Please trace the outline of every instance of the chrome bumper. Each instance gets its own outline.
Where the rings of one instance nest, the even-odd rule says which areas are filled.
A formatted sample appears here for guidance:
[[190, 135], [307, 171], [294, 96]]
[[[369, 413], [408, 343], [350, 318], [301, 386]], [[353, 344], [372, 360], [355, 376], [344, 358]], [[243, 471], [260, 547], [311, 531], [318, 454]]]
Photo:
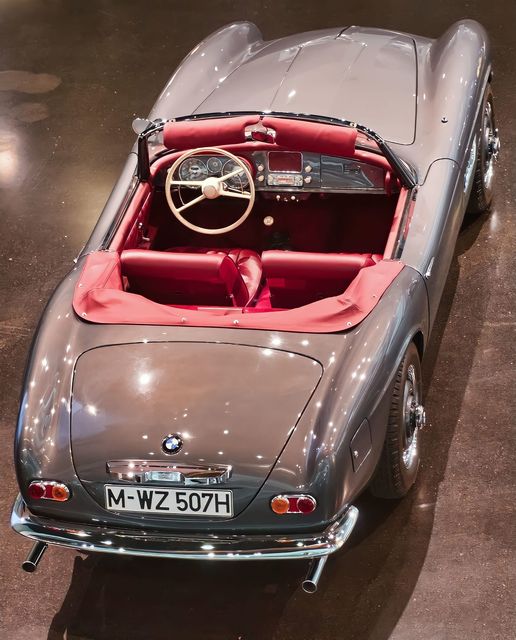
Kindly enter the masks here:
[[31, 514], [20, 494], [14, 505], [11, 517], [11, 526], [17, 532], [33, 540], [73, 548], [79, 551], [113, 553], [140, 556], [204, 560], [208, 559], [227, 560], [304, 559], [326, 556], [338, 550], [350, 536], [358, 517], [358, 509], [351, 505], [342, 517], [320, 534], [264, 535], [233, 535], [223, 536], [210, 534], [192, 535], [164, 534], [156, 531], [146, 532], [135, 530], [76, 524], [50, 520]]

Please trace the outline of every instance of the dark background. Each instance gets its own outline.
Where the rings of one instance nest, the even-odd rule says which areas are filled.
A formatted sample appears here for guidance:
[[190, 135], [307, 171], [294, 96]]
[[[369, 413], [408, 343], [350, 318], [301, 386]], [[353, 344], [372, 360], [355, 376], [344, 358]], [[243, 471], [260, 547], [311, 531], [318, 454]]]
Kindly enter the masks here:
[[[515, 304], [515, 182], [516, 46], [516, 4], [513, 0], [416, 2], [412, 0], [277, 2], [198, 0], [190, 3], [138, 1], [0, 0], [0, 639], [10, 639], [255, 639], [493, 640], [514, 638], [514, 526]], [[89, 235], [134, 139], [130, 126], [134, 115], [145, 115], [176, 65], [199, 40], [223, 24], [239, 19], [255, 20], [267, 40], [298, 31], [353, 24], [384, 27], [436, 37], [462, 16], [477, 19], [488, 29], [493, 42], [495, 107], [503, 144], [496, 176], [496, 200], [491, 213], [467, 221], [461, 234], [425, 364], [427, 412], [431, 423], [424, 437], [424, 462], [417, 486], [403, 502], [383, 504], [362, 498], [360, 523], [347, 549], [329, 560], [317, 595], [307, 597], [299, 588], [306, 563], [263, 563], [211, 564], [76, 556], [70, 551], [49, 549], [36, 575], [23, 574], [19, 566], [30, 544], [9, 530], [8, 519], [16, 488], [12, 464], [12, 442], [23, 367], [32, 334], [46, 300]]]

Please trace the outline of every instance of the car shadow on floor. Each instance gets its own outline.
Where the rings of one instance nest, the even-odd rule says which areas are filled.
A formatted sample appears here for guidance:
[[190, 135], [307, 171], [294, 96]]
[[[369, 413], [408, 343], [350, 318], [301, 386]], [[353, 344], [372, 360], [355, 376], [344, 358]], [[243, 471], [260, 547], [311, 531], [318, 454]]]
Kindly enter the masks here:
[[[387, 640], [411, 598], [425, 559], [432, 532], [435, 506], [440, 483], [445, 475], [449, 448], [457, 425], [489, 292], [477, 289], [489, 286], [480, 279], [475, 282], [476, 294], [458, 288], [461, 256], [475, 243], [488, 215], [466, 220], [461, 233], [423, 367], [427, 411], [430, 417], [430, 426], [423, 438], [423, 462], [418, 483], [403, 501], [376, 501], [366, 493], [357, 502], [360, 512], [359, 522], [345, 549], [329, 559], [317, 594], [306, 595], [299, 588], [308, 564], [303, 561], [219, 563], [215, 562], [167, 561], [106, 556], [76, 557], [69, 591], [50, 627], [48, 639], [130, 640], [135, 639], [269, 640], [274, 639], [318, 640], [333, 639]], [[469, 313], [471, 321], [462, 321]]]

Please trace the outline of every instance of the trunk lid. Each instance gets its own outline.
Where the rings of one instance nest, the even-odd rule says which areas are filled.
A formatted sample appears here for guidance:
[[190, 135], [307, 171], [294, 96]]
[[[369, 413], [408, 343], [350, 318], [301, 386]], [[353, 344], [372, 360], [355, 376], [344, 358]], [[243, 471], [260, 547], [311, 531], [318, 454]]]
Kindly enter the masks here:
[[[322, 375], [321, 363], [308, 357], [275, 349], [220, 343], [145, 343], [103, 346], [86, 352], [78, 359], [74, 376], [71, 423], [72, 451], [76, 471], [86, 490], [104, 507], [104, 484], [117, 481], [107, 473], [107, 462], [119, 460], [162, 461], [179, 465], [232, 465], [232, 476], [217, 488], [233, 490], [235, 516], [251, 502], [272, 469]], [[179, 434], [184, 443], [182, 449], [173, 456], [163, 453], [162, 442], [170, 434]]]

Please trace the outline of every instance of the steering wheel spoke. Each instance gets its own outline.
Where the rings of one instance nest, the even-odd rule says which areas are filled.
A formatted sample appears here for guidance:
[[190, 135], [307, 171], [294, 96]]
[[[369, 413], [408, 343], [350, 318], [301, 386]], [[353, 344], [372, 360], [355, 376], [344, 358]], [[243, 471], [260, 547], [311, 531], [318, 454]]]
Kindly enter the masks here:
[[224, 189], [221, 194], [226, 197], [229, 197], [245, 199], [249, 200], [251, 197], [251, 193], [249, 192], [243, 191], [245, 192], [232, 191], [228, 189]]
[[226, 182], [227, 180], [232, 178], [240, 174], [245, 172], [244, 168], [239, 166], [234, 170], [227, 174], [222, 175], [218, 178], [220, 182]]
[[200, 202], [205, 199], [206, 199], [206, 195], [202, 194], [201, 195], [188, 202], [182, 206], [178, 207], [176, 210], [180, 212], [191, 207], [192, 206]]

